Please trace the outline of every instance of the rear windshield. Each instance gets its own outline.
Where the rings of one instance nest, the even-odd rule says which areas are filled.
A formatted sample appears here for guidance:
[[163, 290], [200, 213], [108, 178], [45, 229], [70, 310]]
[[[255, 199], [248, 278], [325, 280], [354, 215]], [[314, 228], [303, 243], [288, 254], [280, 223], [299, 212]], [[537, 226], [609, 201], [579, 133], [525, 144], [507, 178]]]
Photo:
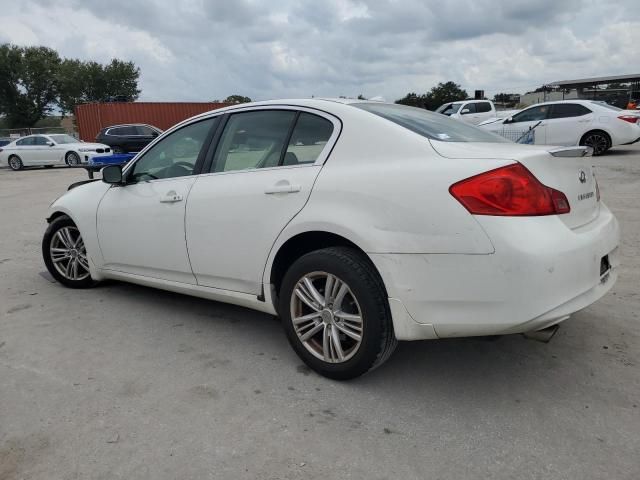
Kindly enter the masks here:
[[433, 112], [418, 108], [394, 104], [372, 103], [354, 103], [353, 106], [379, 116], [408, 129], [409, 130], [429, 139], [450, 142], [475, 142], [498, 143], [509, 143], [509, 140], [478, 128]]
[[609, 104], [605, 102], [601, 101], [593, 101], [590, 103], [593, 103], [600, 106], [611, 110], [617, 111], [621, 111], [624, 110], [620, 108]]

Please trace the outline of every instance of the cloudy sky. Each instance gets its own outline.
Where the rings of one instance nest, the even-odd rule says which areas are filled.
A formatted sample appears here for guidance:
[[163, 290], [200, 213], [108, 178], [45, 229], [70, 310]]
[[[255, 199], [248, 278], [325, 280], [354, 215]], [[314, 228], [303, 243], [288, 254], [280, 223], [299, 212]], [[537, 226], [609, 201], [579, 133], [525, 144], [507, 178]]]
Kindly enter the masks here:
[[107, 62], [111, 57], [132, 60], [141, 68], [142, 101], [207, 101], [238, 93], [256, 99], [320, 96], [380, 96], [392, 101], [411, 91], [423, 93], [439, 81], [454, 80], [469, 91], [484, 89], [489, 95], [502, 91], [523, 93], [549, 81], [604, 75], [639, 72], [640, 20], [638, 0], [330, 0], [54, 0], [0, 0], [3, 14], [0, 41], [24, 45], [44, 45], [58, 50], [62, 56]]

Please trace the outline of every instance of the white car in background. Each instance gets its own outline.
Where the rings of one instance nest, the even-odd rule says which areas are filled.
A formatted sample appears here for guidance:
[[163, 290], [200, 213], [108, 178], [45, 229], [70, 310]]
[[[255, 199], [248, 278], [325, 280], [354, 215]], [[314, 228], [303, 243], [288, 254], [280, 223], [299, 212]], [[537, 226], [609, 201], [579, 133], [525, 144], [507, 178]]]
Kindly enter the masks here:
[[534, 144], [566, 146], [579, 145], [593, 147], [593, 155], [601, 155], [613, 146], [629, 144], [640, 141], [640, 115], [626, 111], [599, 101], [583, 100], [564, 100], [566, 101], [547, 102], [531, 106], [505, 119], [491, 120], [481, 123], [479, 127], [514, 140], [520, 133], [524, 134], [531, 129], [535, 130]]
[[91, 158], [98, 156], [111, 155], [111, 150], [109, 146], [103, 144], [82, 142], [67, 134], [52, 134], [42, 135], [38, 134], [22, 137], [0, 148], [0, 164], [7, 164], [12, 170], [17, 171], [24, 167], [37, 166], [52, 167], [56, 165], [79, 165], [88, 163]]
[[123, 168], [113, 164], [102, 169], [102, 179], [72, 188], [51, 205], [41, 250], [49, 273], [65, 287], [87, 288], [104, 279], [115, 279], [234, 304], [280, 316], [292, 348], [311, 368], [328, 377], [347, 380], [387, 361], [398, 341], [533, 332], [547, 339], [560, 322], [599, 299], [613, 286], [617, 277], [619, 232], [617, 220], [601, 200], [587, 147], [557, 148], [518, 145], [469, 125], [423, 109], [371, 101], [309, 99], [260, 102], [232, 106], [193, 117], [163, 133]]
[[501, 118], [505, 118], [517, 112], [517, 110], [501, 111], [497, 111], [493, 102], [488, 100], [466, 100], [462, 101], [458, 101], [442, 104], [436, 111], [436, 112], [464, 122], [475, 125], [491, 119]]

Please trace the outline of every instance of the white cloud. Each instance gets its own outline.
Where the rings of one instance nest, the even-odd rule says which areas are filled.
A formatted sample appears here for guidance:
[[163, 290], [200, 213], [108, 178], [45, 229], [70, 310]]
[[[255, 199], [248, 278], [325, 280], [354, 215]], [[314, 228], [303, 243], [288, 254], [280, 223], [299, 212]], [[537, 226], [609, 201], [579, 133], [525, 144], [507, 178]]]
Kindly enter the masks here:
[[216, 1], [124, 0], [24, 0], [19, 8], [5, 8], [0, 40], [23, 44], [41, 44], [57, 49], [61, 55], [105, 62], [114, 57], [133, 61], [141, 68], [142, 100], [209, 100], [237, 93], [259, 99], [300, 96], [379, 95], [395, 100], [410, 91], [424, 92], [439, 81], [453, 80], [471, 92], [480, 88], [491, 94], [500, 91], [523, 92], [554, 80], [620, 73], [634, 73], [636, 48], [640, 43], [640, 24], [626, 14], [636, 7], [637, 0], [540, 0], [534, 3], [529, 0], [460, 0], [443, 2], [432, 0], [331, 0], [323, 3], [316, 0], [220, 0]]

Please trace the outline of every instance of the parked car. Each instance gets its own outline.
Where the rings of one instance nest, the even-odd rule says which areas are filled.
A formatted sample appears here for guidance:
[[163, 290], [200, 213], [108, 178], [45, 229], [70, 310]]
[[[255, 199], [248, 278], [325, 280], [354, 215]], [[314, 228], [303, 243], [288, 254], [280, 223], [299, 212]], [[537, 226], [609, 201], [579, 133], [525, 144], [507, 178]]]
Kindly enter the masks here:
[[156, 127], [145, 124], [127, 124], [125, 125], [115, 125], [108, 127], [102, 129], [96, 137], [96, 141], [108, 145], [113, 149], [114, 153], [120, 153], [137, 152], [141, 150], [163, 132]]
[[19, 170], [26, 166], [37, 166], [52, 167], [56, 165], [79, 165], [88, 163], [91, 158], [110, 154], [111, 150], [107, 145], [102, 144], [82, 142], [67, 134], [51, 134], [49, 135], [31, 135], [19, 138], [0, 148], [0, 163], [9, 165], [12, 170]]
[[567, 101], [547, 102], [531, 106], [510, 117], [481, 123], [479, 127], [502, 135], [513, 130], [524, 132], [535, 126], [535, 144], [568, 146], [579, 145], [592, 147], [594, 155], [601, 155], [613, 146], [629, 144], [640, 141], [640, 116], [599, 101], [581, 100], [565, 100]]
[[592, 304], [609, 290], [617, 279], [619, 230], [615, 217], [601, 201], [587, 147], [557, 148], [518, 145], [485, 131], [425, 110], [381, 102], [312, 99], [262, 102], [228, 107], [191, 118], [166, 132], [125, 166], [106, 166], [101, 180], [73, 188], [51, 205], [41, 250], [49, 273], [64, 286], [81, 289], [110, 278], [239, 305], [280, 316], [293, 350], [314, 370], [333, 379], [353, 378], [385, 362], [399, 341], [532, 332], [547, 338], [567, 316]]
[[497, 111], [492, 101], [484, 100], [463, 100], [444, 104], [439, 107], [436, 112], [450, 117], [459, 120], [475, 125], [490, 119], [500, 118], [504, 118], [512, 114], [517, 111], [512, 110], [508, 111]]

